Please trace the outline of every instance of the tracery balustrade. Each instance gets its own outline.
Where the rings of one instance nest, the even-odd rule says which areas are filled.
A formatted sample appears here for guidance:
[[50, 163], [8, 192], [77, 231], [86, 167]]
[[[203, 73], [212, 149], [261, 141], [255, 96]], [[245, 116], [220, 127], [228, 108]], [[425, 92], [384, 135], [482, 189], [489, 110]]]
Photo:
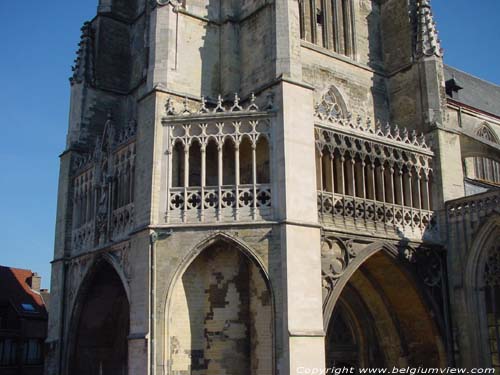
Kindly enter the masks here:
[[271, 171], [270, 167], [272, 138], [271, 117], [272, 99], [268, 104], [265, 111], [261, 111], [257, 105], [255, 96], [251, 96], [248, 106], [244, 108], [240, 103], [240, 98], [236, 95], [229, 108], [225, 107], [223, 99], [219, 96], [216, 105], [209, 109], [206, 100], [202, 99], [201, 107], [195, 112], [190, 111], [186, 100], [182, 111], [176, 112], [170, 98], [167, 103], [167, 115], [163, 120], [163, 124], [168, 130], [168, 160], [169, 176], [166, 221], [172, 223], [199, 222], [250, 221], [271, 219], [272, 215]]
[[73, 202], [72, 249], [76, 251], [86, 250], [119, 238], [127, 234], [132, 229], [134, 221], [134, 198], [135, 160], [136, 148], [135, 144], [136, 124], [132, 123], [115, 137], [115, 126], [110, 118], [105, 126], [103, 135], [92, 152], [86, 153], [82, 152], [76, 160], [73, 173]]
[[433, 217], [431, 197], [432, 162], [433, 154], [422, 135], [418, 137], [415, 131], [409, 134], [407, 130], [378, 124], [374, 126], [369, 119], [364, 121], [359, 117], [326, 112], [317, 108], [315, 129], [316, 145], [318, 205], [321, 220], [325, 223], [355, 227], [361, 225], [375, 229], [394, 230], [399, 234], [410, 237], [421, 237], [425, 231], [435, 230], [435, 221]]

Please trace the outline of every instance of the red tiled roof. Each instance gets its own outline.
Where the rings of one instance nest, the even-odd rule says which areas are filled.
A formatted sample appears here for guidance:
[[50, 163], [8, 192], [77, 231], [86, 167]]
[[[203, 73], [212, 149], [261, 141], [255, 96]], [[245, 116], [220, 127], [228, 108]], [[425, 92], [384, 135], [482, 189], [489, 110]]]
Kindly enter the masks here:
[[[31, 270], [12, 268], [0, 266], [0, 302], [10, 302], [15, 310], [21, 315], [28, 317], [41, 317], [46, 318], [47, 314], [43, 300], [40, 294], [32, 290], [27, 280], [32, 277], [33, 273]], [[28, 312], [21, 306], [24, 304], [28, 304], [34, 306], [34, 311]]]

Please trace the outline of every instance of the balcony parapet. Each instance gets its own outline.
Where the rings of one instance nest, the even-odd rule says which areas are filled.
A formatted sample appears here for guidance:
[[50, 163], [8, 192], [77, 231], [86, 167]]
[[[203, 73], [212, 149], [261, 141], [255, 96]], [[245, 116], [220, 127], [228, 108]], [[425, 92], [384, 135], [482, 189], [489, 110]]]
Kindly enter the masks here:
[[410, 132], [405, 128], [401, 128], [396, 125], [392, 126], [388, 123], [383, 125], [378, 121], [374, 124], [370, 118], [364, 119], [360, 116], [354, 117], [350, 112], [345, 116], [338, 114], [325, 114], [320, 111], [316, 110], [315, 115], [316, 125], [321, 128], [334, 130], [339, 133], [351, 137], [397, 148], [416, 152], [424, 155], [433, 156], [433, 153], [423, 134], [418, 135], [415, 130]]
[[318, 209], [320, 220], [323, 226], [347, 231], [367, 233], [371, 232], [415, 240], [420, 240], [437, 236], [437, 223], [433, 211], [357, 197], [318, 191]]
[[172, 99], [168, 99], [166, 105], [166, 113], [161, 122], [166, 129], [165, 150], [168, 181], [166, 197], [165, 222], [174, 224], [193, 223], [248, 222], [272, 219], [272, 178], [271, 173], [273, 141], [272, 117], [274, 116], [274, 107], [272, 97], [268, 97], [267, 103], [262, 111], [257, 104], [257, 98], [252, 94], [244, 107], [240, 102], [239, 96], [235, 94], [234, 99], [226, 105], [220, 94], [215, 103], [209, 104], [204, 97], [196, 110], [185, 99], [181, 111], [175, 108]]
[[268, 184], [260, 184], [258, 185], [239, 185], [212, 187], [203, 187], [171, 188], [169, 198], [169, 209], [167, 212], [167, 221], [170, 223], [203, 223], [226, 222], [238, 221], [243, 222], [268, 220], [272, 219], [271, 197], [271, 186]]
[[473, 215], [476, 219], [487, 215], [500, 208], [500, 189], [496, 189], [485, 193], [474, 195], [453, 200], [446, 203], [446, 210], [449, 223], [450, 222], [456, 222], [464, 220], [464, 217], [468, 216], [471, 220]]

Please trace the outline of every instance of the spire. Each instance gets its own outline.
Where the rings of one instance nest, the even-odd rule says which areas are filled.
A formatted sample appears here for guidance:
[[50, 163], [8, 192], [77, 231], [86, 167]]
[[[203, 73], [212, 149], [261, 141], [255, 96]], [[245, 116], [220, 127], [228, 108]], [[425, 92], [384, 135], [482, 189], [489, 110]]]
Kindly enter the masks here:
[[430, 2], [430, 0], [421, 0], [418, 2], [417, 15], [417, 44], [416, 48], [417, 58], [428, 56], [433, 56], [442, 57], [442, 51], [435, 22], [432, 13]]
[[75, 60], [75, 64], [72, 68], [73, 74], [70, 80], [71, 84], [86, 82], [92, 85], [94, 84], [93, 48], [93, 31], [90, 22], [85, 22], [82, 28], [81, 40], [79, 44], [79, 48], [77, 52], [77, 57]]

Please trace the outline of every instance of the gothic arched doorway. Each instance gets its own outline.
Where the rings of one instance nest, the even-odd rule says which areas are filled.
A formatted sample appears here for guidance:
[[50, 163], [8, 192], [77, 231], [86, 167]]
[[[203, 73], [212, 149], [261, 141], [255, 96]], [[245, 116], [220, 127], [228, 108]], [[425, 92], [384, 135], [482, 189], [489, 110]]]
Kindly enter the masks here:
[[273, 313], [271, 292], [262, 269], [245, 254], [224, 241], [220, 241], [203, 250], [193, 261], [174, 285], [170, 298], [167, 327], [167, 353], [170, 373], [217, 375], [224, 373], [235, 375], [271, 375], [273, 371]]
[[384, 367], [384, 359], [380, 351], [377, 333], [374, 327], [373, 317], [361, 297], [353, 287], [349, 285], [344, 290], [342, 297], [337, 304], [329, 324], [325, 343], [326, 345], [326, 365], [328, 368], [337, 367], [344, 367], [353, 368], [367, 367], [368, 363], [371, 367]]
[[446, 365], [443, 341], [433, 313], [424, 299], [419, 285], [398, 261], [383, 251], [379, 251], [367, 259], [350, 277], [338, 299], [328, 324], [326, 343], [326, 364], [330, 367], [404, 367], [408, 366], [437, 367]]
[[128, 343], [127, 339], [129, 331], [129, 302], [120, 277], [108, 262], [100, 261], [93, 273], [86, 279], [80, 298], [76, 305], [75, 316], [76, 321], [72, 324], [74, 337], [69, 364], [69, 373], [73, 375], [103, 374], [108, 375], [123, 375], [127, 374]]

